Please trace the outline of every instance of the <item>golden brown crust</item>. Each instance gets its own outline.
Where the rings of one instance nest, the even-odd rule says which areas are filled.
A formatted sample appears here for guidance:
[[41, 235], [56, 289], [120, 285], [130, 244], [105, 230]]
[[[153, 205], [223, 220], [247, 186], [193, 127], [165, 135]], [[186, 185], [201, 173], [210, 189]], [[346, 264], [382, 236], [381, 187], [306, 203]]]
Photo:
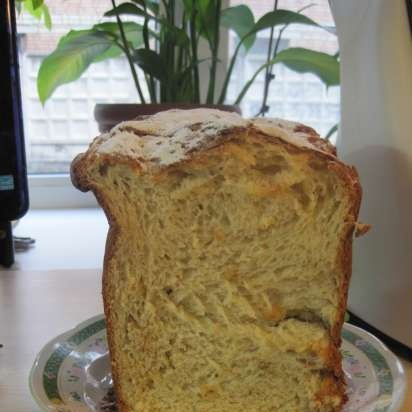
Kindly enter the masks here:
[[[111, 211], [110, 206], [105, 200], [105, 197], [99, 192], [98, 188], [91, 185], [87, 178], [87, 169], [88, 163], [92, 161], [88, 156], [88, 152], [77, 156], [73, 161], [71, 167], [71, 178], [73, 185], [82, 191], [92, 190], [99, 204], [104, 211], [108, 220], [109, 226], [106, 242], [103, 266], [102, 285], [102, 294], [104, 310], [106, 322], [107, 339], [111, 354], [110, 358], [111, 362], [111, 367], [116, 398], [119, 411], [126, 412], [131, 411], [123, 401], [120, 379], [118, 379], [118, 369], [115, 363], [117, 349], [114, 340], [113, 327], [110, 314], [111, 312], [109, 284], [108, 276], [110, 260], [114, 253], [117, 236], [118, 228], [115, 221], [115, 214]], [[106, 164], [103, 160], [102, 162], [106, 167], [114, 159], [106, 159]], [[118, 159], [124, 162], [126, 159]]]
[[360, 237], [368, 233], [371, 228], [371, 225], [359, 222], [357, 222], [355, 226], [355, 237]]
[[87, 164], [85, 160], [86, 154], [82, 153], [75, 157], [71, 164], [70, 173], [71, 180], [73, 185], [78, 189], [84, 192], [90, 190], [87, 183], [86, 170]]
[[86, 154], [80, 155], [73, 161], [72, 178], [75, 186], [82, 190], [87, 190], [87, 180], [83, 172], [76, 173], [78, 163], [90, 163], [97, 157], [101, 159], [106, 157], [113, 159], [117, 162], [121, 159], [127, 159], [144, 173], [156, 174], [161, 170], [183, 161], [192, 159], [196, 153], [203, 152], [226, 143], [228, 137], [243, 134], [247, 134], [257, 130], [268, 136], [277, 138], [294, 147], [329, 154], [335, 158], [336, 151], [330, 143], [323, 139], [312, 129], [299, 123], [278, 119], [259, 118], [246, 120], [236, 114], [209, 109], [196, 109], [192, 110], [173, 110], [162, 112], [144, 119], [120, 123], [109, 133], [104, 134], [94, 139]]
[[336, 149], [329, 141], [322, 139], [316, 131], [312, 128], [302, 124], [278, 119], [264, 118], [257, 118], [252, 120], [253, 127], [262, 132], [271, 136], [276, 136], [281, 139], [286, 143], [290, 143], [296, 146], [303, 148], [305, 147], [314, 150], [330, 154], [336, 157]]
[[336, 378], [339, 384], [342, 396], [342, 404], [335, 411], [340, 412], [347, 399], [344, 391], [345, 385], [341, 361], [341, 355], [339, 350], [341, 343], [341, 332], [344, 321], [344, 318], [347, 305], [347, 299], [350, 279], [352, 272], [352, 247], [353, 235], [360, 207], [362, 194], [358, 175], [355, 168], [347, 166], [340, 162], [335, 162], [330, 164], [330, 168], [336, 172], [342, 179], [346, 185], [347, 191], [350, 194], [352, 206], [348, 212], [346, 219], [347, 225], [346, 233], [344, 237], [342, 251], [337, 257], [338, 261], [343, 269], [344, 274], [340, 288], [341, 293], [339, 301], [336, 321], [332, 328], [331, 335], [335, 348], [336, 354], [335, 365], [334, 369]]
[[102, 287], [102, 292], [103, 304], [106, 322], [106, 327], [108, 346], [110, 349], [110, 359], [114, 388], [116, 395], [117, 408], [121, 412], [131, 412], [131, 410], [125, 403], [122, 394], [123, 393], [118, 374], [118, 369], [115, 362], [117, 350], [117, 348], [114, 342], [114, 328], [112, 324], [112, 318], [110, 315], [112, 310], [109, 297], [113, 294], [109, 291], [110, 285], [108, 277], [110, 261], [115, 252], [115, 248], [118, 237], [118, 227], [114, 219], [114, 213], [110, 211], [110, 205], [105, 201], [105, 197], [95, 188], [90, 188], [94, 193], [99, 204], [105, 212], [107, 218], [109, 223], [109, 228], [107, 236], [105, 250], [103, 266]]
[[110, 297], [108, 275], [108, 267], [111, 257], [114, 253], [114, 248], [116, 237], [116, 228], [110, 227], [107, 238], [104, 260], [104, 265], [102, 281], [102, 293], [106, 323], [108, 345], [110, 349], [111, 357], [110, 355], [111, 363], [111, 367], [115, 392], [119, 410], [127, 412], [127, 408], [123, 401], [121, 393], [122, 391], [120, 384], [120, 380], [118, 376], [118, 368], [117, 368], [114, 360], [117, 358], [116, 353], [117, 349], [114, 343], [114, 336], [113, 332], [114, 328], [111, 321], [110, 313], [112, 308], [111, 308], [109, 296]]
[[[93, 167], [101, 167], [101, 174], [112, 164], [126, 164], [140, 173], [149, 173], [156, 178], [168, 175], [177, 165], [187, 162], [201, 166], [208, 153], [214, 150], [221, 150], [230, 142], [245, 138], [250, 135], [266, 144], [281, 144], [290, 152], [310, 154], [314, 159], [322, 162], [342, 180], [351, 199], [351, 206], [346, 218], [347, 228], [338, 257], [338, 264], [343, 268], [344, 276], [340, 287], [341, 293], [339, 300], [337, 317], [331, 331], [332, 345], [327, 351], [326, 357], [334, 376], [328, 380], [329, 383], [319, 395], [319, 399], [329, 395], [338, 396], [342, 401], [335, 411], [341, 411], [345, 399], [343, 375], [339, 349], [341, 341], [340, 335], [346, 308], [348, 287], [351, 274], [352, 240], [361, 201], [361, 190], [356, 170], [344, 164], [336, 158], [336, 153], [333, 147], [318, 136], [314, 130], [300, 124], [275, 120], [269, 120], [248, 122], [230, 118], [233, 124], [228, 128], [223, 127], [217, 131], [217, 135], [205, 137], [204, 141], [183, 148], [182, 155], [171, 162], [156, 161], [142, 153], [127, 152], [121, 150], [99, 151], [103, 144], [111, 139], [109, 134], [96, 139], [86, 153], [78, 155], [72, 163], [71, 176], [73, 184], [82, 191], [92, 190], [107, 216], [110, 226], [106, 247], [103, 276], [103, 294], [104, 306], [107, 322], [108, 343], [112, 354], [112, 359], [116, 358], [116, 349], [113, 343], [113, 326], [111, 322], [111, 307], [107, 297], [110, 293], [107, 277], [111, 257], [114, 252], [118, 231], [113, 213], [96, 185], [89, 177], [89, 170]], [[116, 364], [112, 360], [112, 369], [121, 411], [126, 412], [130, 409], [123, 403], [122, 390], [118, 382]], [[137, 140], [142, 139], [143, 134], [134, 122], [132, 132]], [[193, 122], [187, 126], [194, 134], [203, 129]], [[121, 124], [117, 129], [127, 127], [129, 125]], [[293, 139], [288, 135], [294, 134]], [[147, 118], [141, 121], [147, 122]]]
[[346, 401], [347, 401], [347, 397], [344, 390], [345, 386], [342, 377], [342, 379], [329, 375], [324, 377], [321, 390], [317, 393], [315, 401], [320, 408], [324, 404], [324, 400], [327, 399], [335, 398], [337, 401], [336, 407], [334, 408], [334, 412], [341, 412]]
[[346, 166], [339, 162], [339, 163], [336, 162], [330, 166], [342, 179], [344, 181], [351, 198], [351, 207], [346, 218], [347, 225], [347, 229], [345, 237], [343, 241], [343, 248], [341, 253], [338, 257], [344, 272], [344, 276], [341, 288], [342, 294], [340, 298], [338, 313], [335, 325], [332, 329], [332, 337], [334, 340], [337, 347], [340, 347], [341, 339], [340, 335], [344, 320], [347, 303], [347, 296], [352, 269], [352, 245], [353, 235], [360, 207], [362, 194], [358, 174], [354, 168]]

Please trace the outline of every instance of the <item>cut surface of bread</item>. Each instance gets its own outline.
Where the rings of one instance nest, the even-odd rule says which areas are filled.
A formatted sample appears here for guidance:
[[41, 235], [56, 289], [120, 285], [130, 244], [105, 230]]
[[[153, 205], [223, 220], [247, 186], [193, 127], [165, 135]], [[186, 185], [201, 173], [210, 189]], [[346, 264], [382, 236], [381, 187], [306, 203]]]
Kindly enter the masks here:
[[144, 119], [122, 123], [110, 132], [95, 139], [87, 152], [78, 156], [72, 164], [72, 180], [80, 190], [92, 190], [105, 211], [110, 224], [104, 266], [103, 293], [114, 379], [121, 412], [324, 412], [341, 411], [345, 400], [339, 345], [351, 267], [351, 244], [360, 201], [360, 188], [356, 172], [338, 160], [332, 147], [307, 126], [276, 119], [242, 119], [239, 115], [207, 109], [166, 111]]

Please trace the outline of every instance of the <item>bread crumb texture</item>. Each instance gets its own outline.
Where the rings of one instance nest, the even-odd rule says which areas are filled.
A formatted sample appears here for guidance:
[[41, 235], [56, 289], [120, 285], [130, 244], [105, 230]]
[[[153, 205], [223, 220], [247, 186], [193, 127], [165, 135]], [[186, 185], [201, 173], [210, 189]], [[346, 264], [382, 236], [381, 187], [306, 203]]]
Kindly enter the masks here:
[[103, 292], [114, 378], [122, 412], [332, 412], [341, 411], [345, 399], [339, 346], [351, 264], [351, 243], [360, 201], [360, 190], [356, 172], [338, 160], [332, 147], [307, 126], [276, 119], [246, 120], [237, 115], [213, 110], [170, 110], [145, 119], [122, 123], [107, 134], [97, 138], [86, 153], [77, 157], [72, 166], [73, 181], [82, 190], [92, 190], [107, 214], [110, 224], [104, 268]]

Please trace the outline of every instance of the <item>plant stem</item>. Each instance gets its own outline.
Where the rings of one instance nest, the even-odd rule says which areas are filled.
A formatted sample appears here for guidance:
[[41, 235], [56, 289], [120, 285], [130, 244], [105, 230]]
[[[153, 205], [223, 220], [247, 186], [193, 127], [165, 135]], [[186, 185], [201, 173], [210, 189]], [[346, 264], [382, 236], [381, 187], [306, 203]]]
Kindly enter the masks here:
[[[263, 99], [261, 108], [256, 116], [262, 115], [263, 116], [265, 115], [269, 108], [267, 104], [268, 94], [271, 81], [274, 79], [273, 70], [273, 65], [268, 65], [266, 69], [265, 78]], [[274, 27], [271, 28], [270, 42], [268, 51], [267, 60], [267, 64], [271, 59], [275, 59], [279, 49], [281, 39], [284, 32], [290, 24], [288, 23], [279, 30], [279, 34], [276, 41], [272, 56], [271, 55], [271, 49], [273, 38]], [[305, 6], [298, 10], [299, 14], [306, 9], [312, 7], [313, 3]], [[275, 0], [274, 11], [277, 10], [278, 4], [278, 0]]]
[[175, 100], [175, 86], [173, 82], [174, 77], [174, 50], [175, 44], [171, 41], [171, 37], [169, 34], [169, 27], [174, 27], [174, 20], [175, 0], [162, 0], [162, 3], [165, 15], [166, 24], [159, 23], [161, 24], [160, 54], [163, 59], [168, 65], [166, 72], [166, 78], [160, 82], [161, 94], [161, 102], [169, 102]]
[[335, 124], [335, 125], [331, 127], [331, 128], [328, 132], [325, 137], [325, 140], [329, 141], [333, 134], [335, 134], [338, 130], [339, 124]]
[[[265, 73], [264, 88], [262, 103], [261, 107], [259, 111], [256, 116], [262, 115], [263, 117], [268, 110], [267, 101], [269, 86], [271, 79], [272, 74], [271, 71], [271, 67], [267, 65]], [[270, 31], [270, 35], [267, 54], [267, 62], [269, 62], [271, 58], [272, 54], [273, 40], [274, 30], [274, 26], [272, 26]], [[278, 7], [278, 0], [275, 0], [274, 6], [273, 10], [276, 11]], [[275, 45], [278, 46], [278, 41]], [[277, 48], [275, 46], [275, 51]]]
[[257, 69], [249, 81], [247, 81], [236, 99], [234, 103], [236, 105], [240, 104], [243, 98], [246, 94], [259, 74], [270, 65], [272, 65], [276, 63], [275, 61], [271, 60], [270, 62], [266, 63], [265, 63]]
[[117, 10], [115, 0], [111, 0], [111, 2], [116, 14], [116, 19], [119, 29], [124, 48], [124, 51], [126, 55], [135, 85], [139, 95], [141, 103], [145, 104], [146, 102], [144, 98], [137, 74], [130, 52], [123, 25]]
[[[158, 51], [160, 56], [164, 61], [166, 57], [165, 52], [165, 48], [164, 35], [165, 37], [164, 29], [164, 25], [162, 25], [159, 20], [157, 23], [159, 27], [159, 32]], [[165, 94], [165, 84], [163, 81], [159, 81], [159, 88], [160, 96], [159, 100], [162, 104], [166, 101]], [[167, 11], [167, 5], [165, 1], [166, 0], [162, 0], [162, 2], [163, 8], [165, 12]], [[161, 12], [162, 8], [159, 8], [159, 12]], [[162, 17], [162, 15], [159, 16]]]
[[244, 40], [245, 40], [246, 36], [240, 40], [235, 49], [228, 68], [222, 88], [220, 96], [218, 100], [218, 104], [223, 104], [225, 100], [228, 86], [234, 67], [237, 56]]
[[[183, 61], [183, 55], [184, 47], [181, 46], [178, 48], [178, 52], [176, 66], [176, 71], [180, 73], [182, 69]], [[186, 29], [185, 24], [186, 16], [184, 11], [182, 15], [181, 29], [184, 30]]]
[[[157, 102], [156, 96], [155, 83], [154, 79], [152, 75], [148, 75], [150, 76], [146, 76], [146, 80], [152, 104]], [[149, 40], [148, 29], [148, 17], [145, 17], [142, 31], [145, 48], [146, 50], [150, 50]], [[147, 14], [147, 10], [145, 6], [145, 11]]]
[[[279, 32], [279, 35], [276, 42], [273, 53], [273, 58], [269, 60], [257, 70], [249, 81], [247, 81], [238, 96], [234, 103], [236, 105], [240, 104], [241, 101], [259, 74], [264, 69], [270, 68], [269, 77], [268, 77], [270, 82], [273, 78], [272, 74], [273, 66], [279, 61], [275, 61], [278, 53], [278, 50], [283, 33], [286, 30], [290, 23], [283, 25]], [[300, 13], [306, 9], [312, 7], [313, 5], [312, 3], [305, 6], [298, 10], [298, 13]]]
[[[171, 74], [170, 72], [168, 77], [169, 93], [169, 97], [170, 101], [176, 101], [176, 86], [173, 80], [175, 76], [175, 70], [174, 72], [175, 62], [175, 43], [169, 40], [168, 43], [168, 58], [167, 62], [170, 62], [170, 68]], [[169, 0], [169, 5], [170, 9], [169, 16], [169, 23], [171, 27], [175, 27], [175, 0]]]
[[[177, 52], [176, 65], [175, 73], [181, 74], [185, 71], [183, 68], [185, 64], [187, 55], [187, 50], [185, 46], [179, 45]], [[187, 88], [181, 87], [186, 83], [182, 83], [183, 78], [179, 78], [181, 79], [176, 85], [177, 90], [176, 95], [176, 101], [185, 101], [186, 92]], [[181, 24], [180, 29], [186, 32], [187, 27], [186, 26], [186, 12], [183, 10], [181, 17]], [[187, 81], [186, 84], [187, 87]]]
[[218, 59], [218, 55], [220, 39], [220, 19], [221, 9], [222, 5], [221, 0], [216, 0], [215, 7], [215, 30], [212, 41], [210, 44], [210, 48], [212, 52], [212, 62], [210, 70], [209, 86], [207, 96], [207, 103], [213, 105], [214, 101], [215, 83], [217, 66]]
[[190, 21], [190, 35], [192, 55], [191, 58], [191, 63], [193, 66], [193, 76], [194, 80], [193, 95], [193, 103], [200, 103], [199, 75], [198, 62], [197, 64], [198, 56], [197, 48], [196, 29], [195, 25], [196, 23], [196, 14], [197, 10], [193, 6]]
[[[281, 39], [282, 39], [283, 32], [285, 31], [288, 26], [289, 25], [286, 25], [280, 29], [279, 32], [278, 38], [277, 38], [273, 53], [272, 58], [272, 59], [275, 58], [278, 52], [279, 47]], [[270, 66], [270, 75], [272, 72], [273, 66]], [[271, 78], [270, 80], [272, 80]]]

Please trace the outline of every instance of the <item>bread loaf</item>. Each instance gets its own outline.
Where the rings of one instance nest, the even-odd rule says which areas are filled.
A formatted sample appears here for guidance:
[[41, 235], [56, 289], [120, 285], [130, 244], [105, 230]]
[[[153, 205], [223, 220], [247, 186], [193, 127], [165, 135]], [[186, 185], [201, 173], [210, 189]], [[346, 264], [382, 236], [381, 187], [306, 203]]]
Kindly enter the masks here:
[[72, 180], [81, 191], [93, 190], [110, 223], [104, 264], [103, 295], [114, 382], [121, 412], [322, 412], [341, 411], [346, 397], [339, 348], [351, 268], [352, 237], [360, 202], [361, 193], [356, 170], [337, 160], [333, 147], [319, 137], [314, 130], [301, 124], [275, 119], [243, 119], [236, 114], [206, 109], [164, 111], [153, 116], [119, 124], [109, 133], [96, 138], [86, 153], [79, 155], [72, 163]]

